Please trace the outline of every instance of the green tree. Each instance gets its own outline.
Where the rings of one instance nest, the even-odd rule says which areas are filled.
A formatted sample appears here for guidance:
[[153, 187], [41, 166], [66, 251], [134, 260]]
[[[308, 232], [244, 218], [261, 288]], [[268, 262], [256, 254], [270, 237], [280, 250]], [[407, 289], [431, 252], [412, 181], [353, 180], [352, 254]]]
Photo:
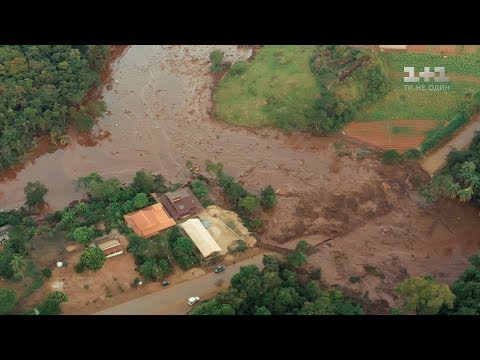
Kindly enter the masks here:
[[120, 186], [121, 185], [119, 180], [115, 178], [99, 181], [95, 180], [91, 181], [88, 185], [88, 190], [92, 197], [98, 199], [106, 199], [110, 196], [115, 193]]
[[28, 182], [24, 189], [24, 192], [26, 196], [26, 203], [28, 207], [34, 207], [44, 202], [45, 195], [49, 192], [46, 186], [37, 181], [35, 182]]
[[16, 304], [17, 300], [16, 294], [13, 290], [2, 288], [0, 288], [0, 315], [2, 315], [10, 313], [14, 308]]
[[208, 188], [204, 181], [199, 180], [195, 180], [190, 183], [190, 187], [194, 195], [201, 201], [203, 201], [207, 199], [208, 193]]
[[14, 254], [10, 251], [8, 250], [0, 253], [0, 276], [5, 278], [10, 279], [14, 276], [14, 272], [12, 268], [11, 263], [13, 259]]
[[474, 254], [469, 259], [470, 265], [452, 285], [451, 289], [455, 296], [454, 313], [459, 314], [465, 314], [480, 315], [480, 254]]
[[210, 70], [213, 72], [218, 72], [222, 71], [223, 67], [223, 59], [224, 55], [222, 51], [218, 50], [213, 50], [210, 54], [211, 65]]
[[27, 262], [22, 255], [16, 254], [14, 254], [10, 264], [14, 274], [13, 275], [14, 278], [19, 280], [24, 278], [25, 272], [27, 268]]
[[259, 198], [253, 195], [247, 195], [247, 196], [241, 199], [239, 203], [240, 206], [245, 212], [250, 214], [255, 212], [259, 207], [260, 206], [260, 202]]
[[467, 202], [471, 200], [474, 194], [472, 187], [467, 187], [467, 188], [459, 190], [457, 193], [457, 195], [459, 199], [460, 202]]
[[382, 155], [382, 161], [387, 164], [393, 163], [395, 161], [399, 159], [400, 159], [400, 154], [395, 150], [386, 150]]
[[133, 201], [134, 200], [128, 200], [123, 204], [122, 208], [125, 213], [129, 213], [135, 211], [135, 207]]
[[274, 207], [276, 204], [277, 200], [275, 192], [271, 185], [268, 185], [266, 188], [261, 190], [261, 204], [265, 209], [269, 209]]
[[61, 292], [53, 292], [48, 294], [41, 304], [38, 309], [40, 315], [57, 315], [61, 313], [60, 304], [68, 301], [68, 296]]
[[189, 315], [235, 315], [235, 310], [228, 304], [219, 304], [215, 299], [200, 305], [189, 313]]
[[101, 269], [105, 262], [106, 258], [105, 254], [98, 248], [86, 248], [81, 255], [80, 262], [86, 269], [90, 269], [95, 271]]
[[294, 268], [298, 268], [306, 264], [307, 260], [305, 253], [298, 249], [293, 252], [287, 256], [287, 264]]
[[186, 270], [198, 264], [199, 263], [199, 259], [195, 252], [193, 241], [188, 238], [182, 236], [182, 237], [177, 238], [173, 246], [173, 254], [180, 267], [184, 270]]
[[91, 227], [83, 226], [75, 229], [73, 233], [73, 238], [78, 242], [82, 244], [87, 245], [91, 243], [95, 236], [95, 230]]
[[22, 255], [27, 255], [27, 245], [29, 242], [29, 235], [25, 226], [21, 225], [18, 225], [11, 228], [9, 232], [9, 240], [5, 243], [5, 248], [9, 250], [13, 253], [16, 253]]
[[254, 315], [271, 315], [271, 312], [264, 306], [262, 306], [257, 308]]
[[134, 197], [133, 202], [133, 204], [136, 209], [140, 209], [146, 207], [148, 204], [149, 200], [146, 194], [144, 193], [139, 193]]
[[141, 171], [137, 171], [135, 176], [133, 180], [132, 187], [137, 193], [142, 193], [149, 194], [154, 191], [155, 187], [155, 176], [150, 173], [144, 170], [139, 170]]
[[172, 269], [167, 261], [163, 259], [158, 261], [154, 259], [149, 259], [139, 267], [139, 272], [148, 279], [153, 280], [157, 280], [162, 278], [166, 276], [172, 272]]
[[447, 284], [441, 284], [432, 279], [420, 278], [410, 278], [397, 286], [396, 291], [398, 295], [402, 298], [405, 304], [404, 307], [407, 310], [416, 312], [416, 314], [425, 315], [430, 315], [437, 314], [441, 307], [444, 305], [451, 309], [455, 300], [455, 296], [450, 289]]

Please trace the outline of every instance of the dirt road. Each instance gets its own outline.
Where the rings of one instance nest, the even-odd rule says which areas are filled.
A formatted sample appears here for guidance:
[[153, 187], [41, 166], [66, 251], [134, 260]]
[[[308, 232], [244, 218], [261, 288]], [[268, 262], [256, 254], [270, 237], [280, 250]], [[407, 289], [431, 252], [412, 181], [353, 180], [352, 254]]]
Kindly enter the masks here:
[[[192, 296], [198, 296], [202, 299], [206, 299], [227, 288], [233, 275], [239, 272], [241, 266], [252, 265], [257, 265], [261, 270], [263, 267], [263, 254], [228, 267], [221, 274], [211, 273], [193, 280], [177, 285], [170, 285], [169, 287], [157, 292], [125, 303], [97, 313], [95, 315], [183, 315], [193, 308], [187, 304], [187, 299]], [[216, 285], [219, 280], [224, 280], [220, 287]]]
[[480, 130], [480, 116], [477, 116], [475, 119], [465, 126], [462, 130], [443, 146], [437, 150], [425, 157], [425, 158], [421, 165], [423, 169], [432, 175], [443, 168], [446, 162], [446, 157], [451, 150], [455, 148], [458, 150], [462, 150], [467, 147], [470, 143], [474, 135], [474, 132]]

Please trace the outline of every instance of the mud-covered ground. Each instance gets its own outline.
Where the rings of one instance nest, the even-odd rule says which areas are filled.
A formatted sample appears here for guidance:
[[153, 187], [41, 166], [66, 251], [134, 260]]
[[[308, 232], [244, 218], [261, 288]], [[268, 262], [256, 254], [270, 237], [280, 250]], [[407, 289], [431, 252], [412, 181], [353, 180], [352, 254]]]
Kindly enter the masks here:
[[[411, 276], [433, 275], [440, 281], [452, 283], [467, 266], [469, 256], [480, 249], [480, 241], [476, 235], [480, 227], [478, 212], [470, 206], [453, 201], [444, 201], [429, 207], [417, 193], [418, 186], [430, 177], [415, 164], [384, 165], [373, 155], [361, 161], [352, 156], [334, 156], [328, 176], [316, 182], [317, 190], [307, 191], [301, 186], [283, 186], [278, 189], [278, 205], [264, 217], [267, 230], [259, 237], [262, 243], [277, 247], [292, 249], [302, 239], [315, 246], [317, 251], [308, 258], [308, 269], [321, 268], [323, 281], [327, 284], [349, 289], [349, 293], [368, 298], [375, 313], [385, 313], [388, 307], [400, 305], [393, 291], [395, 285]], [[322, 154], [339, 153], [333, 147], [324, 150]], [[349, 144], [347, 152], [356, 153], [356, 145]], [[355, 283], [349, 281], [354, 275], [362, 279]]]
[[[137, 170], [144, 168], [163, 175], [172, 181], [184, 181], [189, 177], [184, 162], [191, 160], [202, 168], [206, 159], [223, 162], [226, 172], [236, 177], [248, 190], [257, 191], [269, 183], [280, 192], [278, 206], [265, 216], [266, 230], [260, 237], [261, 243], [292, 249], [299, 240], [306, 239], [317, 246], [318, 252], [309, 257], [309, 266], [321, 266], [323, 280], [328, 284], [341, 286], [362, 295], [366, 292], [372, 301], [384, 300], [377, 308], [381, 312], [386, 302], [396, 305], [392, 290], [395, 284], [408, 276], [431, 274], [450, 282], [465, 268], [468, 256], [480, 249], [475, 236], [480, 230], [480, 222], [474, 209], [451, 202], [442, 203], [435, 209], [423, 208], [414, 190], [416, 184], [428, 176], [413, 165], [383, 166], [372, 153], [363, 160], [358, 160], [356, 155], [360, 148], [341, 135], [321, 138], [298, 135], [286, 135], [274, 129], [249, 129], [234, 127], [212, 118], [212, 93], [214, 78], [209, 71], [209, 52], [216, 47], [220, 47], [231, 61], [246, 59], [252, 54], [248, 47], [226, 46], [131, 46], [113, 65], [102, 92], [109, 111], [90, 136], [72, 134], [70, 146], [28, 161], [13, 172], [2, 174], [0, 182], [0, 208], [13, 208], [24, 202], [23, 188], [28, 181], [39, 180], [50, 188], [47, 198], [51, 209], [57, 209], [82, 196], [74, 191], [72, 181], [93, 171], [105, 176], [116, 176], [122, 181], [130, 181]], [[336, 140], [351, 144], [341, 150], [333, 145]], [[361, 276], [362, 280], [354, 284], [349, 281], [349, 276]]]

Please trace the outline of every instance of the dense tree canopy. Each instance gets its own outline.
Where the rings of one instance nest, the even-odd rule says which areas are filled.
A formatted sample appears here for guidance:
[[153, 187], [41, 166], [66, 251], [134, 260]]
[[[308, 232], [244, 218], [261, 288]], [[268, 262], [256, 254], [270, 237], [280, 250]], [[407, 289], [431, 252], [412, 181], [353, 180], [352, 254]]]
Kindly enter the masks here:
[[455, 297], [447, 284], [437, 283], [434, 279], [427, 277], [423, 278], [410, 278], [397, 286], [396, 291], [404, 301], [404, 309], [410, 311], [415, 311], [416, 314], [421, 315], [433, 315], [438, 313], [442, 306], [452, 309]]
[[16, 304], [17, 299], [16, 294], [13, 290], [8, 289], [0, 288], [0, 315], [2, 315], [10, 313], [14, 308]]
[[452, 291], [455, 295], [454, 309], [452, 312], [456, 314], [461, 314], [480, 315], [480, 254], [472, 255], [469, 260], [471, 265], [467, 268], [461, 276], [455, 281], [451, 287]]
[[64, 142], [67, 128], [72, 122], [84, 130], [93, 124], [93, 118], [100, 114], [105, 107], [94, 103], [88, 106], [82, 106], [88, 90], [100, 84], [100, 72], [103, 68], [109, 53], [109, 46], [99, 45], [78, 46], [64, 45], [23, 45], [19, 46], [1, 45], [0, 53], [0, 130], [0, 170], [14, 165], [29, 148], [35, 143], [38, 136], [49, 134], [54, 141]]
[[75, 229], [73, 233], [74, 240], [82, 244], [87, 245], [93, 240], [95, 236], [95, 232], [93, 228], [91, 227], [83, 226]]
[[200, 305], [189, 314], [195, 315], [204, 314], [268, 315], [299, 314], [332, 315], [363, 314], [364, 312], [361, 306], [354, 304], [349, 300], [345, 298], [340, 290], [322, 291], [317, 282], [305, 282], [294, 272], [286, 268], [286, 264], [273, 256], [264, 256], [265, 270], [261, 271], [254, 265], [241, 267], [240, 272], [234, 275], [228, 290], [216, 296], [213, 300]]

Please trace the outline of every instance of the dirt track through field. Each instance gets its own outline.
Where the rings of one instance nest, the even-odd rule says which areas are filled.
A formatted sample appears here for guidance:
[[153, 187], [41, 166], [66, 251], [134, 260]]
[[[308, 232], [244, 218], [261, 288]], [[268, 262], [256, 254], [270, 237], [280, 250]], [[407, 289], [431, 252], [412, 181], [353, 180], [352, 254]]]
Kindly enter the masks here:
[[450, 151], [454, 149], [461, 150], [465, 149], [472, 141], [475, 131], [480, 131], [480, 116], [476, 116], [471, 122], [457, 132], [447, 143], [430, 153], [426, 155], [421, 164], [425, 171], [432, 175], [436, 173], [444, 167], [446, 163], [446, 157]]

